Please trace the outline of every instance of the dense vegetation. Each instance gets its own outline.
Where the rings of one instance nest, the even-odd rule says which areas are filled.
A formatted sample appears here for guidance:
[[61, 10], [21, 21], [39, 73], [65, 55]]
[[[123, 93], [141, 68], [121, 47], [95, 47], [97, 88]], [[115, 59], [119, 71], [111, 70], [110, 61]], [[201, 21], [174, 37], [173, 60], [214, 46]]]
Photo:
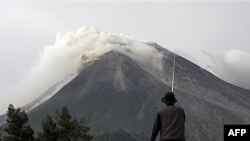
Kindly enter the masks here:
[[7, 114], [6, 127], [4, 127], [4, 132], [3, 139], [0, 139], [0, 140], [7, 141], [88, 141], [92, 140], [93, 137], [89, 134], [90, 128], [84, 125], [84, 120], [73, 119], [70, 114], [67, 107], [63, 107], [60, 111], [56, 110], [54, 119], [52, 116], [48, 115], [46, 116], [48, 117], [41, 122], [42, 132], [36, 135], [35, 136], [34, 131], [28, 123], [29, 119], [25, 111], [20, 109], [20, 108], [15, 109], [13, 105], [11, 103], [8, 108]]
[[26, 113], [22, 110], [19, 108], [15, 109], [13, 105], [11, 103], [8, 108], [7, 114], [7, 118], [6, 123], [7, 121], [7, 127], [4, 128], [4, 130], [6, 133], [7, 134], [3, 137], [3, 141], [32, 141], [35, 139], [34, 136], [34, 132], [30, 125], [28, 123], [28, 117]]

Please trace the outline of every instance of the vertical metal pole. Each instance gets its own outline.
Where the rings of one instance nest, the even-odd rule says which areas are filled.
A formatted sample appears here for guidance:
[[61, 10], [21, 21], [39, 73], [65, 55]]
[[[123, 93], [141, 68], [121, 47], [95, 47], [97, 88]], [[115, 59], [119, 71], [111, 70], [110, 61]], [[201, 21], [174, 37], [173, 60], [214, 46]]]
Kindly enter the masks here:
[[172, 93], [174, 91], [174, 87], [175, 75], [175, 53], [174, 55], [173, 68], [172, 81], [172, 91], [171, 89]]

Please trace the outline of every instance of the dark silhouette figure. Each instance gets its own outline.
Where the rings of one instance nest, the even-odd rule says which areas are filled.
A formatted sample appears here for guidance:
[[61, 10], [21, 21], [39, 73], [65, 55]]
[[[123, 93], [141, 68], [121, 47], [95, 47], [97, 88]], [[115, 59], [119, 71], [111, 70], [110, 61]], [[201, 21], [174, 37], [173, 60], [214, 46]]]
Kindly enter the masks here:
[[162, 103], [163, 101], [166, 105], [166, 107], [159, 111], [157, 114], [154, 124], [152, 132], [151, 141], [155, 141], [159, 131], [160, 131], [160, 141], [185, 141], [185, 135], [184, 137], [185, 127], [185, 114], [184, 110], [180, 107], [174, 106], [174, 105], [177, 101], [173, 92], [169, 92], [165, 94], [165, 95], [162, 99]]

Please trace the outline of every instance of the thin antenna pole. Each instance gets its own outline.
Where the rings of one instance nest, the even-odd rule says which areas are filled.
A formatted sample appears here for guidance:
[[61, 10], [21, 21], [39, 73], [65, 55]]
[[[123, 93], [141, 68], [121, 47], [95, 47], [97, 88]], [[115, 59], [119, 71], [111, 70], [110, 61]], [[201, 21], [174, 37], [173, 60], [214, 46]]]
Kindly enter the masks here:
[[171, 89], [172, 93], [174, 91], [174, 87], [175, 75], [175, 53], [174, 55], [173, 68], [172, 82], [172, 91]]

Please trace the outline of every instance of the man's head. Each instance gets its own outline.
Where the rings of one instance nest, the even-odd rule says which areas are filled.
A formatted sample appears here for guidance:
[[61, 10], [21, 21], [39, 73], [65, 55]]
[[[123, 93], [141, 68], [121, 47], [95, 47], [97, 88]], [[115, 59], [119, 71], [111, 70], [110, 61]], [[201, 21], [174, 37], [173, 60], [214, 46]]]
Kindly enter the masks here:
[[173, 92], [167, 92], [163, 98], [162, 97], [162, 102], [166, 103], [165, 104], [170, 106], [175, 104], [177, 101]]

